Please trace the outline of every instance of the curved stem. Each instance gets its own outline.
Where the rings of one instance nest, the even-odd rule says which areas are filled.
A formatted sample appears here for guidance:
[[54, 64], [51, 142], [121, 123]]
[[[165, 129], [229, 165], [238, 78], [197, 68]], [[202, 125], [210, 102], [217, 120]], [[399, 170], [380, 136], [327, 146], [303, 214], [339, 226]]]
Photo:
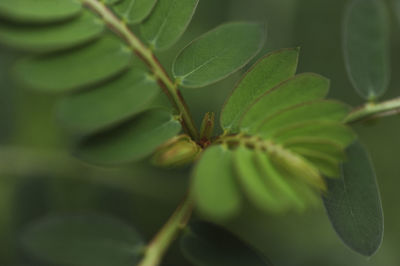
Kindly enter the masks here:
[[146, 248], [143, 260], [137, 266], [155, 266], [159, 265], [165, 253], [171, 244], [175, 239], [178, 235], [181, 230], [185, 227], [187, 223], [190, 218], [193, 208], [193, 202], [187, 195], [185, 198], [175, 211], [171, 217]]
[[142, 60], [146, 63], [153, 73], [157, 80], [160, 86], [166, 94], [175, 108], [181, 116], [181, 123], [186, 133], [188, 133], [195, 141], [199, 140], [199, 134], [195, 125], [193, 119], [176, 83], [173, 82], [163, 67], [150, 49], [141, 42], [133, 33], [124, 22], [117, 17], [111, 10], [98, 0], [81, 0], [84, 4], [100, 16], [109, 28], [125, 40], [125, 41]]
[[396, 114], [400, 112], [400, 98], [395, 98], [390, 100], [378, 103], [367, 103], [360, 107], [355, 109], [346, 117], [345, 122], [348, 123], [353, 123], [358, 121], [371, 119], [379, 117], [392, 115]]

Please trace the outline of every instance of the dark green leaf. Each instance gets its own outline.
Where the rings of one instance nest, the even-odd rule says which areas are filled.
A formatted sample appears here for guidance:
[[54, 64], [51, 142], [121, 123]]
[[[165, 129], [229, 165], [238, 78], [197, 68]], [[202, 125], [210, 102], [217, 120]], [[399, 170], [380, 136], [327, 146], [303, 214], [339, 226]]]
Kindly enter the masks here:
[[0, 16], [13, 21], [31, 23], [45, 23], [58, 21], [67, 19], [72, 17], [78, 14], [81, 9], [81, 5], [80, 1], [74, 0], [4, 0], [0, 0]]
[[353, 0], [347, 10], [344, 26], [344, 52], [348, 74], [353, 85], [361, 96], [369, 100], [374, 99], [382, 95], [386, 90], [388, 86], [390, 77], [389, 40], [389, 16], [384, 1], [378, 0]]
[[43, 26], [18, 25], [5, 23], [0, 23], [0, 42], [11, 47], [24, 50], [36, 52], [47, 52], [69, 48], [77, 46], [92, 40], [97, 37], [103, 32], [104, 26], [103, 22], [90, 12], [86, 11], [79, 18], [60, 24], [54, 24]]
[[86, 91], [72, 95], [63, 99], [59, 105], [58, 116], [65, 126], [74, 132], [83, 134], [95, 131], [123, 121], [144, 110], [159, 92], [159, 88], [156, 82], [144, 69], [138, 67], [134, 67], [116, 80], [113, 80], [93, 90]]
[[149, 15], [157, 1], [158, 0], [122, 0], [115, 5], [113, 9], [115, 10], [116, 14], [129, 24], [133, 24], [141, 22], [143, 20]]
[[111, 78], [120, 73], [128, 67], [132, 58], [132, 52], [117, 39], [110, 37], [105, 37], [94, 43], [86, 46], [78, 50], [70, 51], [60, 54], [55, 54], [31, 58], [20, 61], [15, 68], [16, 75], [25, 86], [38, 90], [48, 92], [61, 92], [76, 89], [93, 85]]
[[245, 74], [240, 82], [236, 86], [232, 94], [224, 105], [220, 120], [222, 128], [229, 131], [237, 131], [240, 118], [247, 109], [257, 98], [277, 85], [293, 76], [295, 74], [297, 67], [299, 49], [284, 49], [278, 51], [272, 52], [261, 59]]
[[272, 115], [289, 107], [297, 104], [322, 98], [326, 95], [329, 89], [329, 80], [321, 76], [310, 73], [298, 75], [282, 83], [271, 90], [268, 91], [257, 99], [248, 109], [243, 115], [240, 123], [240, 127], [244, 132], [253, 133], [263, 121], [265, 119]]
[[262, 46], [264, 42], [264, 34], [262, 25], [251, 23], [237, 22], [222, 25], [205, 34], [191, 43], [180, 52], [173, 65], [173, 75], [183, 87], [202, 87], [211, 84], [224, 78], [244, 66], [249, 60], [255, 56]]
[[382, 242], [383, 232], [383, 215], [379, 193], [374, 170], [370, 159], [364, 147], [358, 141], [349, 147], [347, 151], [348, 157], [348, 161], [342, 165], [342, 176], [338, 179], [328, 180], [328, 191], [324, 198], [324, 203], [331, 222], [336, 231], [345, 244], [357, 252], [366, 256], [371, 256], [376, 252]]
[[234, 173], [232, 169], [233, 165], [231, 152], [223, 146], [217, 145], [209, 148], [204, 152], [194, 171], [193, 175], [192, 192], [197, 206], [200, 212], [206, 216], [214, 220], [221, 220], [230, 218], [239, 212], [241, 207], [241, 195], [236, 182]]
[[242, 266], [246, 265], [251, 266], [271, 266], [272, 264], [261, 254], [243, 242], [234, 235], [222, 227], [206, 222], [195, 222], [190, 225], [181, 239], [181, 248], [186, 258], [196, 266]]
[[91, 136], [83, 140], [78, 147], [77, 152], [77, 156], [84, 160], [95, 164], [108, 165], [127, 163], [142, 159], [150, 155], [159, 146], [169, 139], [176, 135], [181, 129], [180, 123], [167, 111], [160, 109], [153, 109], [138, 115], [132, 121], [128, 121], [122, 125], [104, 132]]
[[129, 226], [119, 221], [112, 218], [95, 215], [83, 215], [79, 216], [64, 216], [48, 217], [40, 220], [28, 226], [22, 235], [22, 246], [24, 250], [38, 260], [54, 265], [111, 266], [131, 266], [136, 264], [144, 248], [144, 245], [137, 232]]
[[176, 42], [186, 29], [193, 15], [199, 0], [158, 0], [154, 10], [148, 19], [145, 20], [141, 26], [141, 33], [153, 49], [158, 50], [166, 49]]

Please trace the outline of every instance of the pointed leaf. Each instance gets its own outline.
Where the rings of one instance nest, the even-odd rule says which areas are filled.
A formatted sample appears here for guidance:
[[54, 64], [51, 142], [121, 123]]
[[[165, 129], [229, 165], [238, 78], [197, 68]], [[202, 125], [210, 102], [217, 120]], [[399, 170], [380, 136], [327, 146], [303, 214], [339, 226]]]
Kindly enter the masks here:
[[268, 54], [257, 62], [247, 73], [245, 73], [242, 79], [236, 86], [232, 94], [228, 99], [223, 108], [220, 121], [222, 128], [231, 132], [237, 131], [240, 118], [246, 110], [257, 98], [277, 85], [293, 76], [295, 74], [297, 67], [299, 49], [283, 49]]
[[303, 122], [320, 120], [325, 121], [341, 122], [346, 117], [349, 112], [349, 107], [339, 102], [330, 100], [319, 100], [305, 103], [290, 107], [275, 114], [262, 121], [262, 122], [258, 129], [256, 129], [256, 132], [261, 132], [264, 137], [267, 138], [271, 136], [276, 132], [285, 127], [288, 127], [295, 124]]
[[150, 101], [154, 99], [159, 92], [159, 88], [156, 81], [142, 68], [134, 67], [117, 79], [107, 83], [93, 90], [89, 90], [66, 97], [60, 102], [58, 110], [58, 115], [64, 126], [79, 134], [84, 134], [93, 132], [115, 124], [125, 120], [142, 111], [148, 106]]
[[180, 123], [172, 117], [170, 113], [161, 109], [153, 109], [140, 114], [130, 121], [126, 122], [122, 125], [104, 132], [88, 137], [81, 142], [77, 149], [77, 156], [84, 160], [95, 164], [108, 165], [127, 163], [142, 159], [150, 155], [159, 146], [169, 139], [176, 135], [181, 129]]
[[132, 52], [117, 39], [112, 37], [105, 37], [94, 43], [86, 46], [78, 50], [69, 51], [62, 54], [55, 54], [31, 58], [20, 61], [15, 68], [16, 75], [24, 85], [30, 88], [46, 92], [61, 92], [76, 89], [93, 85], [111, 78], [120, 73], [128, 67], [132, 57]]
[[249, 62], [258, 52], [261, 48], [264, 42], [264, 34], [261, 25], [253, 23], [237, 22], [222, 25], [207, 33], [195, 40], [182, 50], [174, 62], [173, 67], [173, 74], [183, 87], [202, 87], [218, 81], [226, 77], [239, 69]]
[[44, 218], [28, 226], [22, 235], [22, 248], [29, 254], [35, 258], [52, 265], [74, 265], [97, 266], [128, 266], [135, 265], [138, 261], [141, 252], [144, 248], [144, 244], [135, 230], [129, 226], [119, 221], [112, 218], [95, 215], [82, 215], [78, 216], [56, 216]]
[[321, 153], [326, 154], [335, 158], [342, 161], [346, 160], [346, 155], [341, 144], [334, 141], [321, 138], [316, 138], [313, 136], [308, 137], [302, 137], [294, 138], [284, 143], [285, 147], [297, 153], [302, 154], [309, 151], [317, 151]]
[[143, 20], [149, 15], [157, 1], [158, 0], [123, 0], [119, 2], [113, 7], [113, 8], [117, 15], [122, 18], [125, 22], [129, 24], [133, 24], [141, 22]]
[[192, 185], [192, 193], [199, 211], [206, 216], [214, 220], [223, 220], [228, 219], [235, 215], [240, 211], [241, 205], [241, 194], [238, 188], [233, 170], [233, 165], [231, 152], [225, 147], [219, 145], [207, 148], [194, 170]]
[[344, 53], [346, 64], [348, 74], [353, 85], [361, 96], [369, 100], [374, 99], [382, 95], [388, 87], [390, 76], [389, 37], [389, 16], [384, 1], [378, 0], [353, 0], [347, 10], [344, 25]]
[[81, 9], [81, 5], [80, 1], [74, 0], [2, 0], [0, 2], [0, 17], [17, 22], [32, 23], [46, 23], [59, 21], [67, 19], [72, 17], [78, 14]]
[[263, 120], [276, 113], [284, 109], [297, 104], [322, 98], [327, 94], [329, 87], [329, 80], [321, 76], [311, 73], [296, 75], [296, 76], [280, 84], [274, 88], [268, 91], [257, 99], [247, 110], [242, 117], [240, 124], [240, 128], [245, 132], [252, 133], [261, 124]]
[[190, 262], [197, 266], [241, 266], [245, 265], [258, 266], [273, 266], [262, 254], [243, 242], [234, 235], [222, 227], [206, 222], [196, 222], [191, 224], [189, 228], [185, 232], [181, 239], [180, 245], [184, 255]]
[[266, 186], [263, 180], [263, 178], [256, 165], [254, 151], [241, 146], [234, 151], [234, 166], [237, 173], [238, 179], [241, 186], [249, 199], [254, 205], [263, 210], [269, 211], [276, 212], [281, 210], [281, 206], [278, 198], [274, 194], [271, 187]]
[[37, 52], [50, 52], [58, 50], [63, 50], [80, 45], [96, 38], [103, 32], [104, 26], [103, 22], [95, 15], [88, 11], [86, 11], [76, 19], [60, 24], [54, 24], [43, 26], [19, 25], [4, 23], [0, 23], [0, 43], [4, 44], [11, 47], [23, 50]]
[[198, 0], [158, 0], [153, 12], [141, 25], [141, 33], [153, 49], [158, 50], [163, 50], [168, 48], [176, 42], [186, 29], [194, 13], [198, 3]]
[[358, 141], [349, 147], [347, 151], [348, 157], [348, 161], [342, 165], [342, 176], [338, 179], [328, 180], [328, 191], [324, 198], [324, 203], [330, 220], [334, 228], [344, 243], [352, 249], [361, 254], [367, 256], [373, 255], [377, 250], [382, 242], [383, 232], [383, 215], [379, 193], [374, 170], [370, 159], [364, 147]]

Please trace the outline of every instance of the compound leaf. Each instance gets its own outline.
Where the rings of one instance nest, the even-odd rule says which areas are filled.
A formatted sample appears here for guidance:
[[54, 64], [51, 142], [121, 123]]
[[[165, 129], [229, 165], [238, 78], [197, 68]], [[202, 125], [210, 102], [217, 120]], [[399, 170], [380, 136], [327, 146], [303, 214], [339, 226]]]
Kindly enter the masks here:
[[162, 109], [153, 109], [144, 112], [136, 116], [132, 121], [128, 121], [118, 127], [87, 137], [78, 145], [76, 153], [79, 158], [92, 163], [102, 165], [111, 165], [127, 163], [142, 159], [150, 155], [159, 146], [169, 139], [176, 135], [181, 129], [180, 123], [168, 112]]
[[133, 24], [141, 22], [143, 20], [149, 15], [157, 1], [158, 0], [123, 0], [119, 2], [113, 7], [113, 8], [116, 13], [117, 14], [125, 21], [129, 24]]
[[95, 131], [123, 121], [144, 110], [159, 92], [159, 88], [155, 80], [143, 68], [137, 67], [132, 67], [129, 71], [117, 79], [107, 83], [93, 90], [84, 91], [64, 98], [59, 105], [58, 112], [58, 116], [65, 126], [74, 132], [81, 134], [90, 133]]
[[237, 22], [222, 25], [212, 30], [195, 40], [182, 50], [174, 62], [173, 67], [173, 74], [183, 87], [202, 87], [211, 84], [224, 78], [241, 68], [253, 58], [263, 45], [264, 41], [264, 34], [262, 25], [253, 23]]
[[198, 3], [198, 0], [158, 0], [153, 12], [151, 14], [141, 25], [141, 33], [153, 49], [158, 50], [167, 49], [176, 42], [186, 29], [194, 13]]
[[373, 255], [377, 250], [382, 242], [383, 232], [383, 215], [379, 193], [374, 170], [370, 159], [365, 149], [358, 141], [347, 148], [348, 161], [343, 164], [340, 178], [327, 180], [328, 186], [328, 191], [324, 198], [324, 203], [330, 220], [337, 233], [344, 243], [352, 249], [361, 254], [367, 256]]
[[135, 265], [140, 257], [140, 253], [144, 248], [144, 244], [138, 234], [134, 229], [118, 220], [112, 218], [96, 215], [80, 215], [78, 216], [55, 216], [47, 217], [35, 222], [27, 227], [22, 234], [21, 243], [24, 250], [33, 257], [47, 263], [54, 265], [74, 265], [97, 266], [106, 266], [110, 265], [121, 266], [128, 266]]
[[241, 197], [233, 170], [233, 160], [231, 152], [226, 148], [220, 145], [216, 145], [209, 148], [204, 152], [193, 173], [192, 193], [199, 211], [206, 216], [214, 220], [225, 220], [235, 215], [240, 211], [241, 205]]
[[383, 94], [387, 89], [390, 77], [389, 52], [389, 22], [388, 13], [386, 9], [385, 2], [380, 0], [353, 0], [347, 10], [344, 26], [344, 52], [347, 70], [352, 84], [360, 95], [369, 100], [375, 99]]
[[4, 44], [8, 46], [22, 50], [34, 52], [53, 52], [53, 51], [66, 49], [80, 45], [96, 38], [103, 32], [104, 27], [104, 23], [99, 20], [95, 15], [90, 12], [86, 11], [76, 19], [59, 24], [54, 24], [42, 26], [20, 25], [5, 23], [0, 23], [0, 43]]
[[204, 222], [195, 222], [190, 224], [189, 228], [185, 232], [180, 241], [180, 245], [184, 255], [190, 262], [197, 266], [241, 266], [245, 265], [258, 266], [273, 266], [262, 254], [243, 242], [234, 235], [225, 229], [212, 223]]
[[277, 85], [293, 76], [297, 69], [299, 49], [283, 49], [281, 50], [270, 53], [261, 59], [245, 74], [240, 82], [236, 86], [232, 94], [224, 105], [220, 120], [222, 128], [229, 131], [237, 131], [240, 118], [247, 109], [257, 98]]
[[16, 22], [33, 23], [46, 23], [55, 22], [67, 19], [72, 17], [76, 15], [80, 12], [81, 8], [81, 2], [76, 0], [4, 0], [0, 0], [0, 17]]
[[132, 54], [130, 50], [121, 43], [118, 39], [107, 36], [92, 44], [86, 46], [77, 50], [70, 51], [60, 54], [54, 54], [24, 59], [16, 64], [15, 68], [16, 76], [24, 85], [30, 88], [46, 92], [62, 92], [89, 86], [93, 85], [111, 78], [119, 74], [129, 66], [132, 58]]

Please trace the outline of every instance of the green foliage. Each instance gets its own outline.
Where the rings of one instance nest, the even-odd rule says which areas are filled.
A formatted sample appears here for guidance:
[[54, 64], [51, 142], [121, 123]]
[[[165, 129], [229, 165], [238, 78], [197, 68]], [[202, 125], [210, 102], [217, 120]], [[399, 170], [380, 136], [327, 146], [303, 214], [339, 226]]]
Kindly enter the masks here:
[[240, 240], [230, 232], [216, 225], [205, 222], [195, 222], [190, 225], [181, 239], [181, 247], [184, 254], [195, 266], [240, 266], [246, 265], [259, 266], [271, 266], [272, 264], [258, 252]]
[[167, 49], [176, 42], [186, 29], [193, 15], [198, 3], [198, 0], [158, 0], [158, 2], [150, 17], [141, 24], [140, 29], [143, 36], [151, 47], [156, 50], [160, 50]]
[[122, 0], [117, 3], [113, 8], [118, 16], [122, 18], [126, 23], [131, 24], [135, 24], [140, 22], [146, 18], [150, 13], [157, 1], [158, 0]]
[[26, 252], [43, 263], [54, 265], [66, 265], [107, 266], [111, 265], [120, 266], [131, 266], [136, 264], [144, 248], [144, 244], [137, 232], [129, 226], [113, 218], [96, 215], [80, 215], [78, 216], [55, 216], [47, 217], [37, 221], [26, 228], [22, 234], [21, 242]]
[[373, 255], [377, 250], [382, 242], [383, 232], [383, 215], [379, 193], [376, 181], [375, 173], [370, 159], [364, 147], [358, 141], [347, 148], [348, 160], [342, 166], [341, 178], [328, 181], [328, 191], [324, 197], [324, 203], [330, 219], [334, 228], [345, 244], [357, 252], [367, 256]]
[[251, 59], [258, 53], [264, 42], [264, 34], [262, 25], [251, 23], [237, 22], [222, 25], [195, 40], [182, 50], [173, 63], [173, 75], [183, 87], [188, 87], [192, 88], [201, 87], [214, 83], [226, 77], [245, 65]]
[[390, 77], [389, 54], [389, 19], [384, 1], [376, 0], [353, 0], [347, 10], [344, 26], [344, 52], [348, 74], [353, 85], [361, 96], [366, 99], [371, 100], [375, 99], [383, 94], [386, 90], [388, 86]]

